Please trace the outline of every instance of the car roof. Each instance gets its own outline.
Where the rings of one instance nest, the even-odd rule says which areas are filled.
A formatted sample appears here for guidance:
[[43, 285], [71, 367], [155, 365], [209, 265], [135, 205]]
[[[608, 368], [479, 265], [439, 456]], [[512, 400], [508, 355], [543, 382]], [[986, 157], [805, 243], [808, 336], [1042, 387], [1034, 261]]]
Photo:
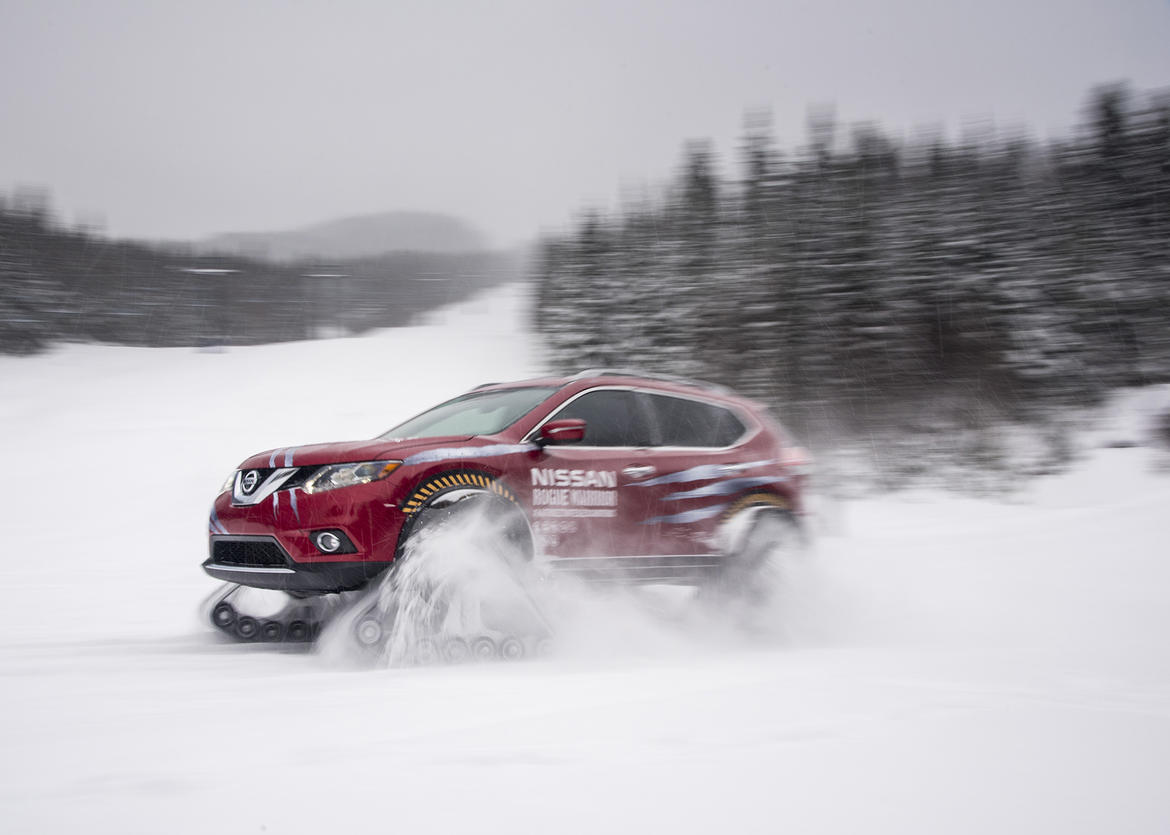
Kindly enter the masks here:
[[541, 377], [509, 382], [486, 383], [476, 387], [472, 391], [502, 390], [525, 387], [548, 387], [558, 389], [572, 387], [577, 390], [609, 385], [635, 385], [669, 393], [696, 395], [712, 399], [746, 404], [750, 402], [722, 386], [697, 380], [693, 380], [677, 376], [629, 369], [594, 368], [585, 370], [571, 376], [555, 377]]

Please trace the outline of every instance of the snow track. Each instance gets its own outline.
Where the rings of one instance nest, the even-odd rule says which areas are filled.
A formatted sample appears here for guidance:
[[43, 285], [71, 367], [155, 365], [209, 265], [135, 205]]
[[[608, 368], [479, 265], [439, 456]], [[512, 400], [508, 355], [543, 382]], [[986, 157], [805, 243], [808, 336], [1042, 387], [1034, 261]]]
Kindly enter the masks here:
[[[558, 630], [553, 656], [511, 664], [359, 669], [324, 651], [223, 641], [197, 615], [198, 604], [216, 585], [201, 573], [206, 507], [227, 471], [255, 449], [375, 433], [438, 400], [480, 382], [536, 373], [523, 333], [522, 290], [512, 289], [453, 309], [425, 325], [366, 338], [239, 349], [223, 353], [72, 346], [32, 359], [0, 358], [0, 502], [7, 522], [0, 578], [8, 595], [0, 613], [0, 822], [11, 832], [239, 832], [404, 831], [621, 832], [1162, 833], [1170, 822], [1166, 783], [1170, 758], [1170, 481], [1151, 448], [1091, 448], [1072, 474], [1036, 480], [1007, 501], [986, 501], [925, 492], [825, 505], [811, 557], [785, 568], [775, 604], [749, 625], [721, 618], [679, 589], [558, 587], [541, 601]], [[268, 397], [301, 379], [324, 380], [369, 397], [329, 410], [266, 407]]]

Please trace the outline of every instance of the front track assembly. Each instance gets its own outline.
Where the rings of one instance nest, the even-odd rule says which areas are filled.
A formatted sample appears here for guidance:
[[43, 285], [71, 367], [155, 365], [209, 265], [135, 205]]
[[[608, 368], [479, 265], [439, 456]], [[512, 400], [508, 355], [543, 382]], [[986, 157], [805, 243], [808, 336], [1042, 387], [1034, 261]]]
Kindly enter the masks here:
[[322, 595], [303, 598], [289, 597], [283, 608], [273, 614], [262, 616], [247, 613], [240, 604], [245, 587], [234, 583], [228, 583], [221, 587], [209, 598], [208, 617], [212, 625], [232, 639], [243, 642], [296, 643], [310, 643], [316, 640], [324, 626], [339, 610], [341, 603], [339, 595]]
[[425, 601], [421, 613], [418, 599], [403, 599], [403, 590], [391, 582], [372, 590], [298, 598], [290, 596], [279, 611], [265, 615], [250, 613], [246, 604], [247, 587], [232, 583], [224, 584], [204, 602], [204, 614], [219, 632], [235, 641], [249, 643], [313, 644], [329, 624], [337, 619], [348, 629], [351, 640], [365, 656], [381, 658], [393, 665], [411, 664], [460, 663], [467, 661], [512, 660], [549, 654], [553, 631], [538, 607], [528, 594], [514, 597], [502, 606], [499, 601], [475, 601], [473, 617], [466, 617], [467, 605], [444, 597]]

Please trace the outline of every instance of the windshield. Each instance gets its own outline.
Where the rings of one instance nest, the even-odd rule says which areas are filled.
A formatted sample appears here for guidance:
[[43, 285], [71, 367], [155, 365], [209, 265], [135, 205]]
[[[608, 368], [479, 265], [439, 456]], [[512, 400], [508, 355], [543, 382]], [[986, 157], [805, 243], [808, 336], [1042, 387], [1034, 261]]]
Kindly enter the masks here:
[[405, 422], [380, 436], [385, 439], [424, 438], [430, 437], [497, 434], [537, 406], [557, 389], [550, 387], [523, 387], [482, 392], [473, 392], [446, 402]]

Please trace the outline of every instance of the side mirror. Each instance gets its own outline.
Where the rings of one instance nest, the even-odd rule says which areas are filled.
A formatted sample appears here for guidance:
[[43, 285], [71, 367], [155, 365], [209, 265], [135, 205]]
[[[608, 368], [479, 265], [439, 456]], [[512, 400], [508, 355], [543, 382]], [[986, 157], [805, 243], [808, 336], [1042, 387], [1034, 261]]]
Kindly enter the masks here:
[[566, 418], [547, 422], [541, 428], [538, 438], [538, 444], [542, 446], [578, 443], [584, 439], [586, 428], [586, 422], [582, 419]]

